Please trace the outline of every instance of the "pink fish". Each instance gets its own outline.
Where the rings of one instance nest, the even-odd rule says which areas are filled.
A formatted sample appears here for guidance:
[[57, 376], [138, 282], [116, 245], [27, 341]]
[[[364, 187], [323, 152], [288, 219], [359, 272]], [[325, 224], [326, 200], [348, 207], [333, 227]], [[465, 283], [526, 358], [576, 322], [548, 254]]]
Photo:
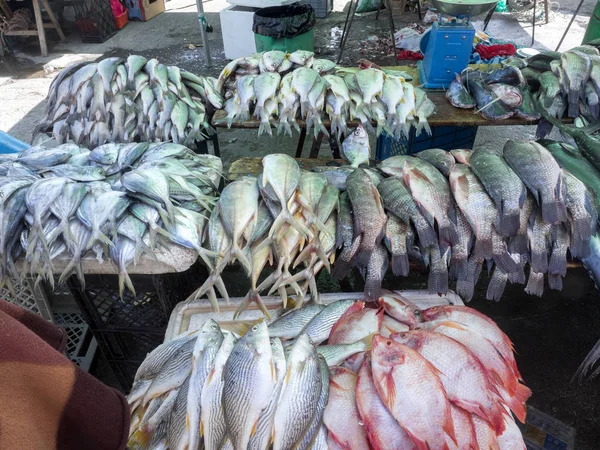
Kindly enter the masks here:
[[373, 339], [372, 362], [372, 371], [378, 393], [381, 399], [398, 423], [403, 427], [420, 450], [449, 450], [446, 441], [446, 434], [456, 443], [456, 439], [451, 415], [450, 404], [443, 387], [436, 373], [436, 369], [415, 351], [408, 347], [377, 335]]
[[504, 415], [504, 417], [506, 428], [502, 434], [497, 435], [498, 444], [501, 450], [526, 450], [526, 448], [521, 431], [516, 424], [508, 408]]
[[346, 450], [361, 450], [368, 449], [369, 445], [366, 431], [361, 421], [357, 407], [355, 394], [357, 381], [357, 375], [348, 369], [340, 367], [332, 367], [330, 371], [329, 398], [323, 414], [323, 422], [328, 431], [328, 441], [331, 439], [340, 448]]
[[495, 322], [485, 315], [474, 309], [465, 306], [451, 305], [435, 306], [422, 311], [421, 318], [425, 321], [437, 321], [452, 320], [468, 327], [481, 335], [491, 342], [511, 368], [518, 379], [522, 379], [517, 367], [514, 357], [514, 348], [512, 343], [506, 334], [499, 328]]
[[366, 429], [369, 440], [374, 450], [409, 450], [418, 449], [410, 437], [394, 418], [385, 406], [379, 396], [374, 381], [371, 366], [371, 360], [369, 355], [367, 355], [358, 373], [356, 393], [356, 400], [359, 413]]
[[357, 311], [347, 312], [339, 319], [333, 327], [328, 340], [328, 345], [350, 344], [358, 341], [378, 333], [383, 317], [383, 309], [364, 308]]
[[368, 352], [360, 352], [353, 355], [348, 358], [344, 361], [343, 366], [348, 369], [357, 374]]
[[477, 440], [473, 423], [471, 418], [471, 414], [463, 409], [453, 404], [451, 406], [451, 413], [454, 425], [457, 441], [457, 445], [452, 442], [448, 436], [447, 441], [450, 448], [458, 450], [479, 450], [479, 446]]
[[500, 450], [499, 444], [496, 435], [494, 431], [488, 422], [480, 418], [476, 415], [470, 415], [474, 426], [477, 442], [481, 450]]
[[383, 294], [379, 301], [379, 305], [384, 308], [386, 314], [401, 322], [406, 324], [412, 328], [417, 325], [419, 321], [417, 317], [420, 313], [420, 309], [401, 295], [393, 292]]
[[391, 336], [392, 334], [400, 332], [409, 331], [409, 326], [402, 323], [390, 316], [386, 314], [383, 318], [379, 331], [379, 334], [387, 338]]
[[391, 338], [396, 342], [406, 345], [416, 351], [434, 366], [450, 401], [460, 407], [489, 421], [497, 434], [502, 433], [505, 428], [503, 415], [504, 411], [501, 400], [497, 393], [496, 389], [487, 376], [485, 369], [477, 358], [463, 345], [453, 339], [438, 333], [421, 330], [414, 330], [407, 332], [394, 334]]

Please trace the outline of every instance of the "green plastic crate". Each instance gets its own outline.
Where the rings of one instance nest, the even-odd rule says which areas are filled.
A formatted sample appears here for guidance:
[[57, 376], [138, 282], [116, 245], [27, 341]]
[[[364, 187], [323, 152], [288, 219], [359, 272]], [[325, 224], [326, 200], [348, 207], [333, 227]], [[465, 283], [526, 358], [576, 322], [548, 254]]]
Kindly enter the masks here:
[[278, 50], [290, 53], [297, 50], [301, 50], [314, 51], [314, 29], [307, 32], [291, 38], [274, 38], [254, 33], [257, 52], [262, 52], [274, 50]]

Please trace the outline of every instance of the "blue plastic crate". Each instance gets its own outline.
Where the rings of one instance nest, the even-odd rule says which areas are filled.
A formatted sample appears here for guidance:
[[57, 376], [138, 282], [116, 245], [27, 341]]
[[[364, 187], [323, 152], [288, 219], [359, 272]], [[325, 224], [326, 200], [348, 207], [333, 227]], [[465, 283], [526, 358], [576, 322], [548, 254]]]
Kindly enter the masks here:
[[410, 155], [431, 148], [439, 148], [447, 150], [458, 149], [471, 149], [474, 143], [478, 126], [460, 127], [446, 126], [448, 127], [432, 127], [432, 134], [428, 135], [425, 131], [421, 132], [417, 137], [415, 134], [415, 128], [411, 128], [410, 134], [408, 139], [397, 139], [390, 136], [384, 132], [378, 137], [376, 145], [376, 159], [381, 160], [398, 155]]
[[0, 130], [0, 154], [10, 154], [17, 153], [30, 147], [30, 145], [13, 137], [7, 133]]

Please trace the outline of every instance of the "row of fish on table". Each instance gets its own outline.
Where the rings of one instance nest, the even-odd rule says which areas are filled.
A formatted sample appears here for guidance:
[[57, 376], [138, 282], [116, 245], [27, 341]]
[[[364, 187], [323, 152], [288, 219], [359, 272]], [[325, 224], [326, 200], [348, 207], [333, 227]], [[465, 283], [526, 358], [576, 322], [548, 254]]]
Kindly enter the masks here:
[[[161, 144], [102, 144], [92, 150], [72, 144], [65, 144], [49, 149], [39, 146], [29, 148], [16, 155], [3, 155], [0, 164], [0, 241], [0, 279], [3, 285], [11, 286], [13, 280], [30, 273], [39, 281], [44, 278], [54, 285], [54, 259], [67, 263], [60, 277], [61, 281], [75, 272], [84, 286], [82, 258], [95, 256], [98, 261], [111, 260], [118, 267], [121, 296], [125, 286], [134, 293], [134, 288], [127, 273], [127, 266], [137, 263], [142, 255], [155, 259], [155, 250], [166, 249], [175, 244], [194, 250], [209, 264], [211, 253], [202, 247], [204, 229], [216, 198], [222, 175], [221, 159], [210, 155], [198, 155], [182, 145], [169, 143]], [[23, 259], [24, 267], [18, 269], [15, 263], [19, 257]]]
[[61, 71], [50, 86], [46, 106], [46, 116], [36, 128], [34, 136], [39, 132], [51, 131], [53, 138], [61, 144], [70, 140], [79, 145], [85, 145], [91, 149], [105, 143], [125, 143], [137, 141], [163, 141], [189, 145], [205, 139], [207, 132], [213, 132], [208, 122], [207, 108], [218, 109], [223, 106], [223, 100], [219, 92], [216, 79], [209, 77], [201, 77], [177, 67], [164, 65], [156, 59], [148, 59], [139, 55], [131, 55], [125, 60], [118, 57], [106, 58], [97, 63], [88, 61], [75, 64]]
[[[258, 178], [248, 177], [229, 184], [220, 197], [209, 223], [208, 249], [218, 255], [209, 279], [189, 299], [196, 299], [206, 294], [216, 309], [218, 304], [214, 286], [225, 300], [229, 299], [221, 274], [226, 264], [239, 261], [251, 281], [251, 289], [238, 310], [238, 314], [253, 301], [267, 314], [260, 292], [277, 293], [286, 301], [289, 289], [298, 296], [300, 305], [308, 291], [318, 301], [315, 277], [323, 267], [339, 279], [345, 278], [356, 267], [365, 280], [365, 298], [378, 299], [389, 264], [395, 276], [409, 276], [411, 259], [429, 266], [428, 288], [430, 293], [447, 294], [450, 279], [455, 280], [457, 293], [467, 301], [471, 299], [484, 264], [492, 272], [486, 295], [488, 299], [499, 301], [508, 282], [526, 285], [526, 293], [542, 296], [546, 277], [550, 288], [560, 290], [567, 268], [567, 257], [585, 258], [589, 256], [590, 240], [595, 233], [597, 218], [597, 193], [577, 177], [561, 167], [550, 151], [538, 143], [508, 141], [503, 149], [454, 150], [429, 149], [412, 156], [395, 156], [381, 162], [377, 170], [355, 167], [368, 161], [368, 146], [354, 145], [343, 146], [344, 156], [352, 162], [352, 166], [315, 168], [316, 172], [302, 172], [294, 158], [277, 153], [263, 158], [263, 172]], [[360, 144], [362, 137], [359, 130], [345, 140]], [[265, 270], [269, 264], [275, 267], [271, 273]], [[264, 270], [267, 278], [257, 283]]]
[[533, 96], [524, 77], [519, 68], [509, 65], [501, 69], [485, 72], [470, 69], [466, 69], [451, 82], [446, 92], [446, 97], [454, 107], [464, 109], [474, 109], [486, 119], [491, 120], [500, 120], [515, 116], [528, 120], [537, 120], [541, 117], [536, 107]]
[[300, 130], [297, 119], [305, 120], [308, 133], [313, 128], [316, 136], [319, 132], [329, 134], [323, 123], [323, 117], [328, 117], [331, 124], [331, 133], [339, 138], [349, 133], [346, 124], [348, 120], [359, 120], [368, 129], [373, 130], [371, 120], [377, 124], [377, 136], [383, 131], [394, 136], [408, 135], [413, 125], [418, 135], [423, 129], [431, 133], [426, 119], [435, 112], [435, 107], [422, 89], [413, 87], [407, 74], [392, 70], [386, 71], [371, 67], [363, 70], [336, 67], [334, 62], [323, 59], [315, 59], [312, 52], [299, 50], [288, 54], [281, 51], [271, 51], [233, 60], [223, 70], [218, 80], [218, 86], [223, 88], [227, 125], [247, 121], [253, 114], [260, 122], [259, 135], [265, 133], [272, 134], [271, 125], [276, 125], [277, 132], [292, 135], [292, 127]]
[[512, 414], [524, 423], [526, 412], [525, 402], [532, 393], [523, 383], [515, 361], [511, 342], [492, 320], [472, 309], [462, 306], [437, 306], [421, 309], [399, 294], [385, 292], [374, 308], [362, 301], [341, 300], [325, 305], [310, 303], [299, 309], [274, 311], [274, 320], [247, 324], [241, 337], [209, 318], [198, 330], [185, 332], [153, 350], [138, 369], [128, 398], [131, 408], [130, 449], [261, 449], [393, 449], [525, 449], [523, 440]]

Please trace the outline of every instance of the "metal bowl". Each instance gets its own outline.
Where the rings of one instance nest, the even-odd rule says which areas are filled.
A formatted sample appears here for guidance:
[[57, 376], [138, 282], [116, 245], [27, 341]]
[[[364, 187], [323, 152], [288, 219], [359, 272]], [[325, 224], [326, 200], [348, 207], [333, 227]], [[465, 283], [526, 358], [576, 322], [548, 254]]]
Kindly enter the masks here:
[[442, 0], [432, 0], [432, 3], [435, 8], [442, 13], [454, 16], [465, 16], [472, 17], [487, 13], [497, 4], [497, 0], [492, 1], [486, 0], [452, 0], [448, 1]]

